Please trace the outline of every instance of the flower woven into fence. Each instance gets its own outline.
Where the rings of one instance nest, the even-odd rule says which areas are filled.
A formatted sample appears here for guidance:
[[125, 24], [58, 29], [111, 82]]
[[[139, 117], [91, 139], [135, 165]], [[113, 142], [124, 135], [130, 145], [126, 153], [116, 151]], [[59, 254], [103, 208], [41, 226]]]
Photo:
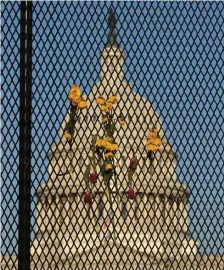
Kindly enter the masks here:
[[[95, 99], [102, 114], [102, 127], [104, 131], [104, 136], [99, 138], [96, 134], [92, 136], [92, 140], [89, 159], [89, 163], [86, 167], [84, 176], [85, 186], [85, 190], [83, 196], [83, 200], [84, 204], [91, 204], [94, 199], [94, 195], [92, 196], [94, 185], [104, 185], [105, 194], [110, 204], [109, 219], [113, 228], [115, 234], [115, 225], [114, 223], [115, 213], [112, 207], [117, 198], [118, 203], [120, 201], [119, 192], [117, 185], [119, 179], [116, 169], [119, 165], [117, 154], [120, 150], [115, 138], [116, 125], [117, 121], [122, 127], [127, 123], [122, 115], [118, 118], [114, 116], [114, 112], [113, 108], [117, 104], [117, 100], [116, 96], [112, 96], [107, 99], [101, 96]], [[73, 85], [70, 90], [68, 97], [71, 103], [70, 118], [68, 123], [65, 128], [64, 136], [69, 142], [73, 138], [75, 123], [77, 116], [79, 110], [87, 108], [87, 103], [81, 96], [81, 90], [77, 85]], [[135, 200], [135, 194], [133, 178], [136, 171], [138, 163], [134, 149], [132, 149], [132, 155], [128, 169], [128, 175], [127, 173], [128, 183], [127, 198], [130, 200]], [[162, 142], [158, 136], [158, 132], [157, 128], [153, 128], [149, 133], [147, 137], [146, 147], [151, 161], [153, 159], [153, 155], [159, 148]], [[96, 223], [97, 229], [99, 226], [98, 218], [94, 216]], [[100, 180], [100, 175], [102, 178], [102, 183]], [[116, 193], [116, 197], [111, 194]], [[98, 163], [97, 160], [97, 154], [98, 156]]]
[[82, 93], [80, 87], [77, 85], [72, 85], [69, 92], [68, 96], [69, 102], [70, 100], [70, 105], [69, 120], [65, 127], [64, 136], [65, 137], [67, 141], [71, 141], [73, 137], [74, 133], [74, 128], [75, 124], [79, 110], [86, 109], [87, 107], [87, 102], [81, 97]]
[[152, 162], [154, 158], [154, 154], [158, 149], [159, 151], [160, 145], [161, 147], [162, 142], [158, 135], [158, 130], [155, 126], [148, 134], [146, 144], [146, 148], [148, 153], [148, 157], [149, 157], [151, 162]]

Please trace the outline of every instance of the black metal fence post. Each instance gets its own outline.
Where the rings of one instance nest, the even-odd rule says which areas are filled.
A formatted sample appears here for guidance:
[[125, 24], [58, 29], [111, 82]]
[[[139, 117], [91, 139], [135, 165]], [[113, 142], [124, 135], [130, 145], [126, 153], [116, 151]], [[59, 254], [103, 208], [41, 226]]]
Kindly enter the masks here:
[[30, 269], [30, 208], [31, 200], [30, 196], [31, 180], [31, 94], [32, 72], [32, 2], [24, 1], [20, 4], [21, 16], [21, 25], [20, 52], [20, 135], [19, 140], [20, 146], [19, 158], [20, 156], [19, 165], [19, 223], [18, 260], [18, 269], [21, 270]]

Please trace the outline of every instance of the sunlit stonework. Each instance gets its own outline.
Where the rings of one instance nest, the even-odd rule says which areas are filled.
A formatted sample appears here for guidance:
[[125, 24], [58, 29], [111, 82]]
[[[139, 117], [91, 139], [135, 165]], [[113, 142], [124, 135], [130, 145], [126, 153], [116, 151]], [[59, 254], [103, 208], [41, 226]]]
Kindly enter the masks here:
[[[88, 109], [81, 112], [78, 120], [75, 125], [74, 141], [72, 148], [63, 136], [65, 124], [69, 120], [67, 115], [61, 126], [59, 142], [54, 144], [49, 155], [50, 162], [49, 171], [50, 179], [39, 187], [36, 194], [38, 199], [37, 210], [37, 218], [38, 230], [31, 249], [32, 263], [36, 269], [49, 269], [45, 259], [45, 265], [41, 265], [41, 258], [48, 257], [49, 265], [67, 265], [65, 269], [70, 269], [69, 265], [82, 267], [87, 270], [89, 263], [92, 268], [103, 269], [112, 262], [114, 268], [116, 263], [127, 268], [131, 266], [135, 269], [144, 269], [159, 265], [172, 265], [172, 261], [177, 263], [194, 257], [197, 252], [196, 242], [190, 237], [188, 225], [188, 200], [190, 193], [186, 185], [178, 181], [175, 170], [176, 165], [175, 154], [165, 136], [161, 121], [149, 101], [142, 96], [133, 92], [129, 83], [125, 81], [123, 71], [124, 53], [117, 44], [115, 30], [111, 28], [108, 42], [103, 50], [101, 60], [102, 70], [100, 76], [100, 81], [95, 84], [86, 99], [88, 103]], [[86, 189], [85, 182], [83, 181], [85, 169], [88, 163], [92, 136], [94, 134], [103, 135], [101, 113], [94, 99], [99, 96], [108, 97], [115, 94], [119, 102], [114, 106], [114, 118], [122, 116], [127, 124], [118, 128], [115, 137], [120, 149], [117, 159], [119, 166], [117, 170], [119, 176], [118, 187], [120, 201], [116, 200], [116, 189], [114, 189], [113, 205], [116, 215], [116, 237], [113, 237], [110, 219], [108, 214], [110, 207], [102, 181], [99, 176], [97, 183], [91, 190], [93, 198], [92, 211], [89, 211], [90, 206], [83, 203], [83, 194]], [[150, 165], [145, 146], [146, 135], [155, 125], [158, 129], [162, 143], [160, 150], [156, 152], [153, 164]], [[133, 181], [136, 197], [132, 201], [127, 199], [128, 184], [127, 173], [131, 155], [132, 148], [139, 162]], [[96, 225], [95, 216], [99, 221]]]

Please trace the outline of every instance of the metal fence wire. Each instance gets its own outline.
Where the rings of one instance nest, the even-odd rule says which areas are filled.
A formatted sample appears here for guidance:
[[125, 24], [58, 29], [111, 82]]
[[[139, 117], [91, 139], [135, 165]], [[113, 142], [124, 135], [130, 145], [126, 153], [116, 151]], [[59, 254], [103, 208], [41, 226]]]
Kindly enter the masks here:
[[158, 2], [110, 1], [104, 2], [46, 1], [18, 2], [2, 1], [2, 136], [1, 239], [2, 269], [172, 269], [224, 269], [224, 199], [223, 171], [224, 75], [224, 5], [223, 1], [205, 2]]

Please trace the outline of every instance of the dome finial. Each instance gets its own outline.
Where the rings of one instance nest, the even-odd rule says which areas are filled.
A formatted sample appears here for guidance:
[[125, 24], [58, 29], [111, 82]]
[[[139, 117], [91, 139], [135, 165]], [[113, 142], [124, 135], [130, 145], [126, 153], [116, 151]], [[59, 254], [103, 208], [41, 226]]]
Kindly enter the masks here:
[[108, 42], [106, 46], [110, 46], [116, 44], [116, 33], [115, 29], [116, 23], [116, 16], [112, 7], [109, 10], [108, 23], [109, 29], [108, 38]]
[[110, 29], [110, 32], [113, 32], [115, 28], [116, 22], [116, 18], [113, 8], [110, 8], [109, 11], [108, 21], [108, 25]]

